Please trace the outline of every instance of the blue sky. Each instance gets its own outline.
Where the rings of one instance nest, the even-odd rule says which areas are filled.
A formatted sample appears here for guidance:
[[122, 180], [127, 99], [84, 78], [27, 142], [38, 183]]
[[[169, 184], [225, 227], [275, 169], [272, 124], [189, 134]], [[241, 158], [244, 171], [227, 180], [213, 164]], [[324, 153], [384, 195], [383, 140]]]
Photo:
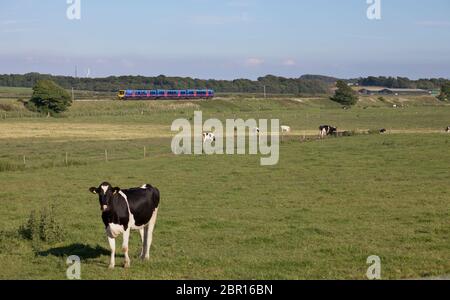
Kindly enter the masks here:
[[412, 78], [431, 77], [450, 77], [450, 0], [382, 0], [381, 20], [369, 20], [366, 15], [368, 5], [365, 0], [168, 0], [161, 1], [151, 0], [120, 1], [116, 0], [81, 0], [81, 20], [70, 20], [66, 18], [67, 0], [0, 0], [0, 73], [18, 73], [37, 72], [68, 75], [73, 75], [77, 64], [79, 76], [85, 76], [89, 67], [91, 76], [98, 77], [113, 75], [160, 75], [223, 79], [254, 78], [270, 74], [297, 78], [303, 74], [322, 74], [346, 78], [373, 75], [407, 76]]

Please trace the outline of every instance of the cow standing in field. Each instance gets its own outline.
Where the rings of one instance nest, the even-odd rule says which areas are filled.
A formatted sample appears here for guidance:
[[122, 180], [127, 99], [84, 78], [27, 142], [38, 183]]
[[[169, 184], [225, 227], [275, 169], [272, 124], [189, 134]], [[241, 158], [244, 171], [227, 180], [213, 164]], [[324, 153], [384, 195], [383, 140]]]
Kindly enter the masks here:
[[204, 145], [206, 143], [211, 143], [216, 141], [216, 138], [214, 134], [212, 133], [203, 133], [203, 141]]
[[139, 188], [134, 188], [123, 190], [117, 187], [113, 188], [108, 182], [104, 182], [98, 188], [92, 187], [89, 189], [91, 193], [98, 195], [103, 221], [111, 250], [111, 255], [109, 268], [114, 268], [115, 264], [115, 239], [121, 234], [123, 234], [123, 242], [122, 246], [125, 257], [125, 261], [124, 268], [130, 267], [130, 262], [128, 245], [131, 228], [140, 231], [142, 244], [141, 259], [148, 260], [152, 241], [153, 232], [156, 221], [160, 198], [160, 194], [158, 189], [147, 184]]
[[319, 127], [319, 134], [320, 138], [324, 138], [325, 136], [334, 135], [332, 134], [337, 134], [337, 129], [338, 128], [327, 125], [323, 125]]
[[450, 133], [450, 126], [448, 126], [445, 131], [448, 133]]

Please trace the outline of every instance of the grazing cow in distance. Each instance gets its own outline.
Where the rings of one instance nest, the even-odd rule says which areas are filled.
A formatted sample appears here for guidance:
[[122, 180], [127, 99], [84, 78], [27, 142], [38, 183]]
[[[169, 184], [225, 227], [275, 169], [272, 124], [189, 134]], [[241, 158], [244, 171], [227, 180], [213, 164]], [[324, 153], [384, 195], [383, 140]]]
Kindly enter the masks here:
[[291, 127], [289, 126], [281, 126], [281, 129], [282, 133], [286, 132], [290, 132], [291, 131]]
[[323, 138], [330, 135], [337, 134], [337, 128], [329, 125], [323, 125], [319, 127], [319, 134], [321, 138]]
[[387, 130], [383, 128], [382, 130], [381, 128], [379, 132], [382, 134], [386, 133], [387, 131]]
[[121, 234], [123, 234], [123, 242], [122, 246], [125, 257], [125, 261], [124, 268], [130, 267], [130, 259], [128, 253], [128, 246], [131, 229], [139, 230], [142, 243], [142, 248], [140, 258], [148, 261], [153, 234], [153, 232], [156, 221], [160, 198], [160, 194], [158, 189], [148, 184], [146, 184], [139, 188], [134, 188], [123, 190], [117, 187], [112, 187], [108, 182], [104, 182], [98, 188], [92, 187], [88, 190], [92, 193], [98, 195], [102, 214], [102, 218], [111, 250], [111, 255], [109, 268], [115, 268], [115, 239]]
[[448, 133], [450, 133], [450, 126], [448, 126], [445, 131]]
[[203, 143], [207, 143], [205, 142], [211, 143], [216, 141], [216, 138], [214, 134], [212, 133], [205, 133], [207, 132], [203, 133]]

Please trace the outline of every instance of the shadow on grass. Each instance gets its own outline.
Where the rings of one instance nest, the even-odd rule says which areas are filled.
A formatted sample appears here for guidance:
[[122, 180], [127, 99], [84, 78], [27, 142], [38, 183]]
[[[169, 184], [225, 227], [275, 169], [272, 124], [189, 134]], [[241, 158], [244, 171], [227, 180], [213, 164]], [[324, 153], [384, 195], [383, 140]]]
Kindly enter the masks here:
[[68, 246], [62, 247], [52, 248], [45, 251], [40, 251], [36, 253], [41, 256], [46, 256], [67, 257], [73, 255], [78, 256], [83, 259], [92, 259], [97, 258], [103, 255], [110, 255], [110, 251], [98, 245], [94, 248], [89, 245], [80, 244], [76, 243]]

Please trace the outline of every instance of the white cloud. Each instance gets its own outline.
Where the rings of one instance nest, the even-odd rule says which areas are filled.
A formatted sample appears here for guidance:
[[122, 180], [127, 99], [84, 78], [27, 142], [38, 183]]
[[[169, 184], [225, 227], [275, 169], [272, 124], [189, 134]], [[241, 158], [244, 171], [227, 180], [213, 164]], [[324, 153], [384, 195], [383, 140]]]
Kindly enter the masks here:
[[295, 66], [297, 64], [295, 60], [291, 59], [288, 59], [284, 60], [282, 64], [285, 66]]
[[264, 60], [257, 58], [249, 58], [245, 61], [245, 65], [249, 67], [255, 67], [260, 66], [264, 64]]

